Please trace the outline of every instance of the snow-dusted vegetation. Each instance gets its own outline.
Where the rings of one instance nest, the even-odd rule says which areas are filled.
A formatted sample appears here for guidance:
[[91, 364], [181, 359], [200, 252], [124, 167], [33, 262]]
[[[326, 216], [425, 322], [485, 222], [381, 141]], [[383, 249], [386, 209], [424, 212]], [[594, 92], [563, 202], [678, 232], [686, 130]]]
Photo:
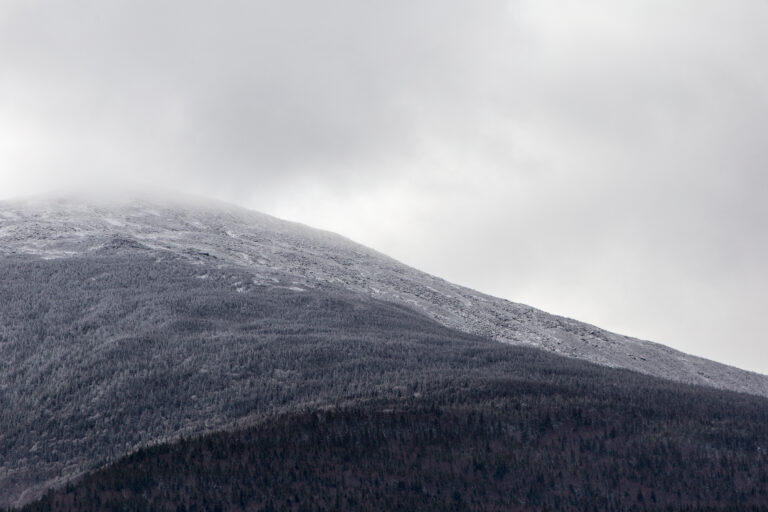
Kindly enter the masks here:
[[[684, 355], [655, 344], [628, 339], [579, 323], [464, 289], [417, 271], [335, 235], [222, 205], [165, 207], [140, 201], [112, 207], [65, 202], [3, 203], [0, 213], [0, 505], [27, 502], [49, 488], [145, 445], [224, 428], [250, 425], [274, 414], [309, 408], [345, 407], [373, 400], [409, 400], [448, 387], [494, 386], [494, 382], [545, 384], [548, 391], [575, 393], [587, 386], [599, 401], [600, 391], [620, 388], [639, 406], [659, 396], [671, 396], [663, 410], [693, 408], [698, 393], [706, 393], [714, 415], [724, 416], [728, 403], [758, 411], [742, 421], [747, 429], [766, 402], [761, 398], [687, 387], [684, 381], [765, 394], [766, 377]], [[662, 381], [605, 366], [622, 366], [679, 382]], [[735, 461], [742, 451], [768, 448], [748, 443], [734, 452]]]
[[200, 277], [204, 277], [209, 268], [238, 271], [239, 280], [230, 284], [244, 293], [259, 285], [300, 290], [333, 286], [364, 295], [408, 306], [446, 326], [506, 343], [532, 346], [608, 366], [631, 369], [659, 377], [768, 396], [768, 377], [679, 352], [663, 345], [607, 332], [599, 328], [455, 285], [402, 264], [384, 255], [336, 235], [222, 203], [195, 201], [185, 198], [177, 201], [128, 200], [114, 204], [68, 200], [44, 200], [0, 203], [0, 254], [37, 255], [43, 258], [61, 258], [91, 255], [96, 251], [144, 248], [158, 258], [174, 255], [200, 266]]

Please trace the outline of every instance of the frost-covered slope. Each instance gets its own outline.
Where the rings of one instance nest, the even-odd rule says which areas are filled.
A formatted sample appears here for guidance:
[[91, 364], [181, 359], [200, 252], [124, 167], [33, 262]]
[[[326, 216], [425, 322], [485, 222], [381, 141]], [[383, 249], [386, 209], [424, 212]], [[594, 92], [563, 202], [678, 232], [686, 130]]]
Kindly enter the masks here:
[[768, 377], [679, 352], [662, 345], [611, 333], [587, 324], [546, 313], [530, 307], [486, 295], [448, 282], [412, 268], [337, 235], [225, 204], [212, 202], [131, 200], [114, 203], [70, 200], [28, 200], [0, 203], [0, 255], [34, 255], [44, 258], [65, 258], [107, 250], [114, 251], [142, 249], [158, 258], [174, 254], [200, 267], [199, 279], [207, 278], [207, 269], [236, 270], [239, 277], [230, 284], [235, 290], [245, 293], [260, 286], [290, 289], [297, 293], [314, 288], [338, 288], [409, 306], [448, 327], [507, 343], [540, 347], [556, 353], [608, 366], [625, 368], [664, 378], [768, 396]]

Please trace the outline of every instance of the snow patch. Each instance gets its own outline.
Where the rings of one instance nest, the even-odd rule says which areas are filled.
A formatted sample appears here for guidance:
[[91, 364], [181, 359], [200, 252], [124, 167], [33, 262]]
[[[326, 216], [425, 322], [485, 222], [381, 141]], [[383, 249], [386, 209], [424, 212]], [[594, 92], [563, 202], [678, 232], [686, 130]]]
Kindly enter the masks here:
[[107, 223], [113, 226], [120, 227], [124, 227], [125, 223], [113, 217], [107, 216], [103, 216], [102, 219]]

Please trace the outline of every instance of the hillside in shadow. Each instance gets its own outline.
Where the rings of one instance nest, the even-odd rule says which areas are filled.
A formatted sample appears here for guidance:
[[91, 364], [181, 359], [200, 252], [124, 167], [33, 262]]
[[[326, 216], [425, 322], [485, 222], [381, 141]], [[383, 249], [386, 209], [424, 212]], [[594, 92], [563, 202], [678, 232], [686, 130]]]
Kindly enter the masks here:
[[393, 399], [361, 399], [339, 406], [311, 407], [268, 417], [252, 427], [144, 448], [24, 507], [23, 512], [112, 510], [225, 511], [418, 510], [529, 511], [768, 510], [768, 400], [752, 396], [681, 385], [627, 372], [594, 367], [586, 368], [535, 350], [507, 348], [503, 351], [468, 350], [468, 360], [518, 372], [476, 371], [471, 365], [450, 375], [411, 380]]

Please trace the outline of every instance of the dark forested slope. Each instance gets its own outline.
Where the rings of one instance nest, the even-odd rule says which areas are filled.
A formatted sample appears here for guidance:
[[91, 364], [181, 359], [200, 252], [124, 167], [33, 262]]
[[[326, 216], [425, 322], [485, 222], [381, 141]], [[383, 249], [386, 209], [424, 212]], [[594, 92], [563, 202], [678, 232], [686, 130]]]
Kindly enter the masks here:
[[142, 444], [219, 427], [299, 405], [343, 403], [360, 397], [399, 396], [418, 384], [468, 372], [493, 374], [518, 371], [507, 362], [486, 361], [486, 355], [504, 351], [507, 347], [447, 329], [408, 309], [331, 288], [297, 291], [287, 283], [269, 287], [237, 284], [245, 278], [233, 271], [189, 264], [174, 256], [121, 249], [121, 254], [94, 254], [87, 257], [47, 260], [23, 258], [0, 260], [0, 403], [0, 505], [26, 501], [42, 490], [112, 457], [124, 455]]
[[[109, 246], [86, 256], [47, 260], [27, 257], [5, 258], [0, 265], [0, 404], [0, 498], [3, 504], [21, 504], [75, 476], [147, 444], [239, 424], [250, 424], [268, 415], [297, 408], [355, 404], [361, 400], [406, 398], [433, 389], [494, 379], [552, 382], [578, 389], [584, 379], [596, 379], [590, 385], [612, 388], [619, 374], [601, 367], [536, 350], [509, 346], [450, 330], [408, 308], [331, 287], [298, 290], [289, 282], [264, 286], [249, 284], [237, 270], [192, 264], [173, 254], [147, 250], [119, 238]], [[638, 375], [622, 374], [629, 383], [643, 382]]]
[[503, 354], [484, 353], [481, 357], [511, 366], [521, 363], [530, 370], [519, 377], [485, 377], [469, 370], [461, 376], [411, 387], [400, 399], [363, 401], [343, 407], [307, 408], [302, 411], [271, 418], [257, 427], [143, 449], [25, 508], [24, 512], [114, 510], [227, 511], [434, 510], [521, 511], [768, 510], [768, 401], [748, 396], [679, 386], [623, 372], [606, 370], [582, 373], [527, 349], [513, 349]]

